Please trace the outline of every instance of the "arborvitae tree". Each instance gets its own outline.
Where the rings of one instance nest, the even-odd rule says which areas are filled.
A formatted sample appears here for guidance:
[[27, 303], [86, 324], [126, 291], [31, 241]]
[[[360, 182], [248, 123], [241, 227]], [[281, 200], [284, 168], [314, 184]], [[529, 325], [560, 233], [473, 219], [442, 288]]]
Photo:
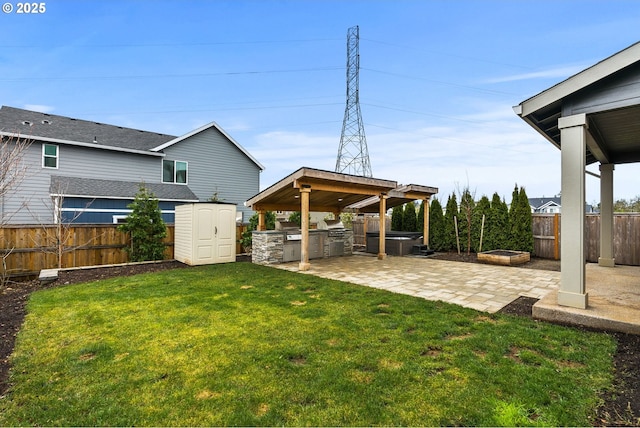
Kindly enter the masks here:
[[[490, 206], [490, 202], [487, 196], [483, 195], [474, 208], [472, 216], [472, 249], [477, 252], [486, 250], [486, 240], [485, 242], [487, 227], [487, 217], [489, 216]], [[482, 221], [483, 215], [485, 216], [484, 231], [482, 231]], [[480, 247], [480, 243], [481, 233], [483, 240], [481, 249]]]
[[521, 251], [527, 251], [533, 254], [534, 250], [534, 242], [532, 226], [532, 216], [530, 203], [524, 187], [521, 187], [518, 195], [518, 207], [520, 215], [518, 241], [518, 245]]
[[442, 251], [447, 250], [447, 245], [445, 237], [445, 218], [443, 213], [442, 206], [438, 199], [434, 198], [430, 205], [429, 214], [429, 240], [430, 248], [436, 251]]
[[512, 203], [509, 212], [509, 224], [510, 228], [509, 249], [517, 251], [526, 251], [533, 252], [533, 245], [532, 222], [531, 209], [524, 189], [519, 190], [516, 184], [512, 197]]
[[424, 217], [425, 205], [425, 201], [423, 200], [420, 204], [420, 206], [417, 214], [416, 227], [416, 231], [422, 232], [424, 229]]
[[458, 217], [458, 208], [457, 199], [455, 193], [452, 193], [449, 197], [446, 205], [446, 209], [444, 215], [445, 222], [444, 227], [444, 241], [445, 247], [443, 250], [447, 251], [452, 250], [456, 248], [456, 235], [454, 221], [454, 216]]
[[402, 231], [403, 229], [403, 208], [401, 205], [393, 208], [392, 211], [391, 226], [391, 230], [396, 231]]
[[404, 231], [410, 232], [414, 232], [417, 230], [416, 227], [417, 220], [415, 206], [414, 202], [410, 202], [405, 204], [403, 212], [402, 229]]
[[496, 191], [493, 195], [490, 209], [485, 224], [485, 237], [482, 250], [487, 251], [498, 249], [507, 249], [508, 244], [509, 224], [509, 212], [506, 204]]
[[130, 261], [136, 262], [154, 260], [160, 260], [164, 259], [165, 246], [163, 241], [167, 234], [165, 223], [163, 221], [158, 199], [142, 184], [141, 184], [133, 202], [127, 206], [133, 211], [126, 217], [126, 223], [118, 226], [118, 230], [125, 232], [129, 232], [131, 236], [131, 246], [124, 249], [128, 252]]
[[461, 246], [469, 255], [472, 249], [472, 231], [473, 227], [472, 223], [473, 217], [473, 212], [475, 208], [475, 203], [474, 198], [468, 187], [462, 191], [459, 209], [458, 224], [461, 241]]

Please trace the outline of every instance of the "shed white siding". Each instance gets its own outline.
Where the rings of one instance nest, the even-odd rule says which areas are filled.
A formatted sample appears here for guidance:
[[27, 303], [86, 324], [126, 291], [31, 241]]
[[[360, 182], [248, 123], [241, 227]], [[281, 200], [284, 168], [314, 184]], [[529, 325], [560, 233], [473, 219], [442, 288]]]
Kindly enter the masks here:
[[196, 265], [231, 262], [235, 261], [235, 253], [236, 231], [235, 224], [236, 206], [231, 204], [197, 203], [176, 206], [174, 250], [174, 259], [190, 265]]

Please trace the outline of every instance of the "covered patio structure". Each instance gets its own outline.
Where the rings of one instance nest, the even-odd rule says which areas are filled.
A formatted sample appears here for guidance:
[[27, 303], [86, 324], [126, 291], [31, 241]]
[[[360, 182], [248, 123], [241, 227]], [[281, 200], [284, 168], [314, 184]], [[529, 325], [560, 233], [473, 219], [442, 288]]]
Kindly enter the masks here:
[[[259, 216], [258, 231], [266, 231], [265, 218], [266, 211], [301, 211], [301, 259], [298, 268], [303, 271], [309, 269], [309, 212], [331, 212], [337, 217], [344, 211], [377, 212], [383, 219], [388, 209], [415, 200], [424, 200], [427, 208], [431, 197], [439, 190], [433, 187], [413, 185], [399, 187], [396, 181], [350, 175], [305, 167], [302, 167], [245, 202], [245, 206], [252, 208]], [[385, 259], [385, 225], [381, 220], [378, 259]], [[428, 211], [425, 210], [424, 231], [424, 243], [428, 246]]]
[[[586, 166], [598, 162], [599, 166], [601, 213], [599, 266], [611, 268], [615, 267], [613, 232], [613, 183], [615, 164], [640, 163], [640, 43], [637, 43], [515, 106], [514, 111], [545, 138], [561, 150], [561, 200], [562, 204], [561, 281], [556, 304], [569, 308], [586, 309], [590, 306], [586, 283], [585, 231], [585, 182]], [[632, 283], [628, 287], [638, 287], [640, 282]], [[640, 302], [636, 303], [640, 311]]]

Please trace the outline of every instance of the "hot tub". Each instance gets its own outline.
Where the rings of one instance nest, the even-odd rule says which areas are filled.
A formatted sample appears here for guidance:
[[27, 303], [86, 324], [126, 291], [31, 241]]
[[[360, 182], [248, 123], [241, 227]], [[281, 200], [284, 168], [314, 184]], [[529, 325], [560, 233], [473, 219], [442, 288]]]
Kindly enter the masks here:
[[[389, 231], [385, 233], [385, 253], [389, 255], [402, 256], [412, 254], [414, 246], [423, 244], [423, 236], [422, 232], [413, 232]], [[379, 232], [366, 232], [366, 252], [377, 254], [379, 251]]]

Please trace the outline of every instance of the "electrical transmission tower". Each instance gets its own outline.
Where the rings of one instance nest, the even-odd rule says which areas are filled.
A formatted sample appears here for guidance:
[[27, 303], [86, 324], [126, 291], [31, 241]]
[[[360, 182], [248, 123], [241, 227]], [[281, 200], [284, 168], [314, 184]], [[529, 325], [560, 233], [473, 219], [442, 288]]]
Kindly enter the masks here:
[[359, 26], [348, 28], [347, 39], [347, 98], [340, 143], [335, 170], [337, 172], [366, 177], [372, 177], [372, 173], [364, 130], [359, 101]]

